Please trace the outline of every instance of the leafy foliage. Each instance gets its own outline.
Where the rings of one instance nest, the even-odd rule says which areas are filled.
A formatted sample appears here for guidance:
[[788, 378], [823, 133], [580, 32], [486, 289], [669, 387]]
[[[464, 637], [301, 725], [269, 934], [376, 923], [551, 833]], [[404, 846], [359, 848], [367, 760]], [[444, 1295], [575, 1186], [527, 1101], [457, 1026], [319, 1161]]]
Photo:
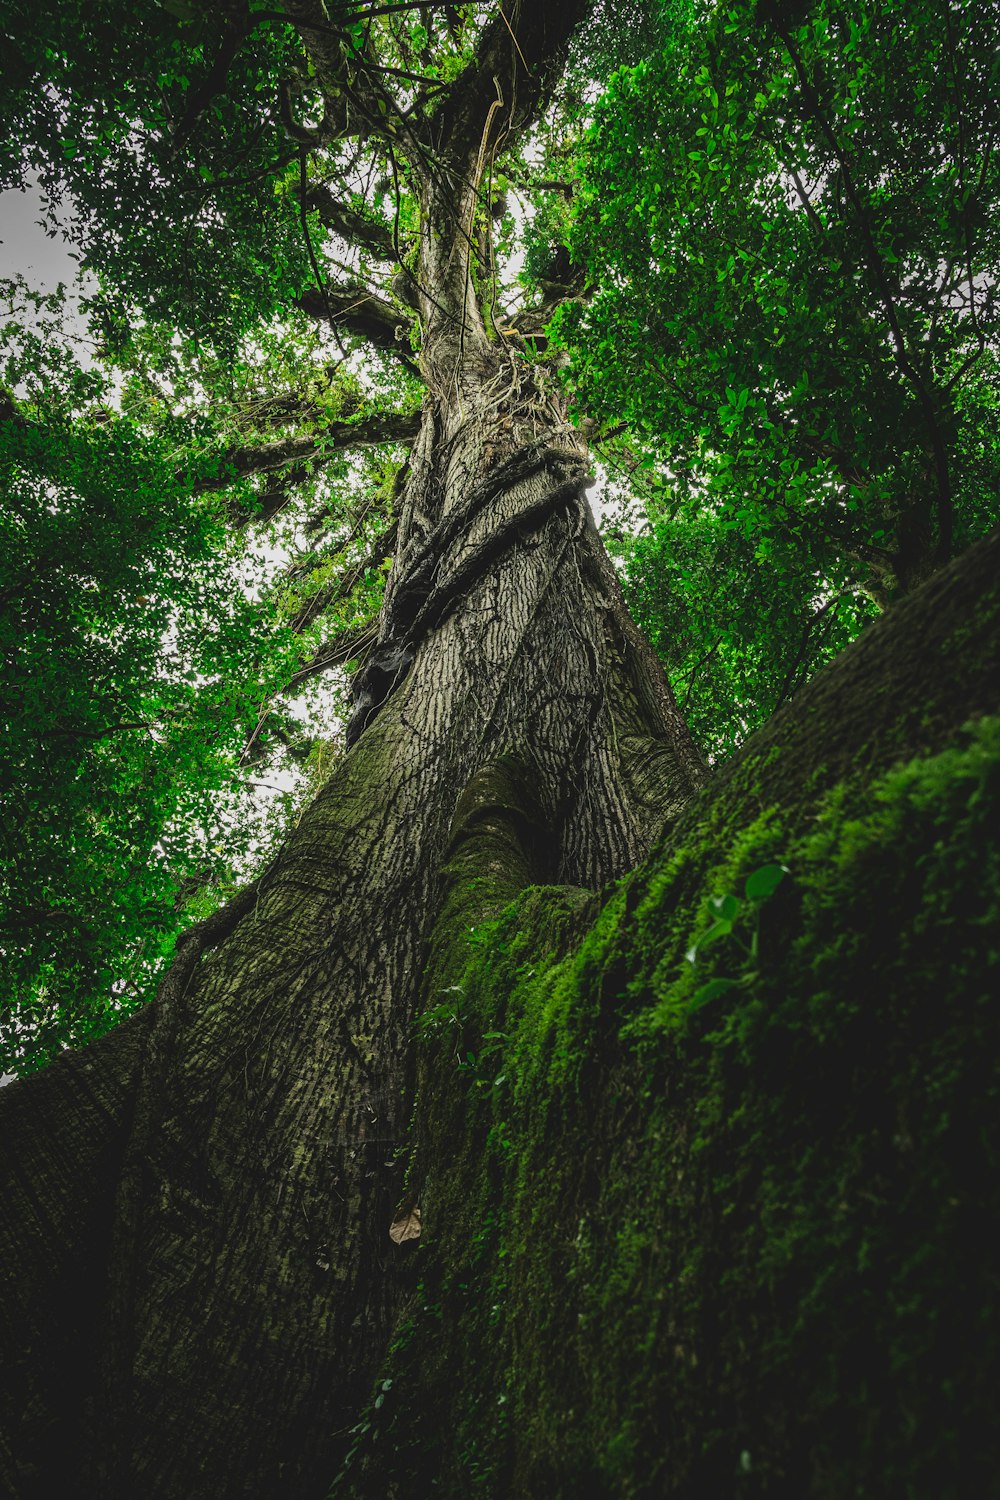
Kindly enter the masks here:
[[8, 1060], [31, 1067], [59, 1047], [105, 1029], [112, 1016], [135, 1003], [153, 966], [172, 943], [185, 893], [231, 881], [251, 832], [230, 776], [259, 704], [280, 680], [288, 648], [270, 615], [251, 602], [252, 561], [230, 545], [216, 498], [194, 496], [175, 447], [103, 404], [109, 393], [102, 375], [82, 369], [50, 333], [20, 336], [3, 373], [26, 392], [0, 423], [1, 556], [4, 763], [0, 793], [5, 810], [2, 888], [5, 1013], [1, 1029]]
[[7, 64], [0, 96], [0, 114], [13, 124], [0, 151], [0, 187], [18, 186], [33, 171], [56, 209], [70, 192], [90, 268], [110, 278], [118, 302], [231, 351], [233, 339], [273, 312], [308, 282], [309, 270], [296, 213], [283, 187], [283, 176], [296, 160], [296, 149], [258, 104], [273, 93], [273, 78], [296, 67], [296, 48], [289, 28], [260, 27], [244, 38], [246, 19], [237, 6], [145, 5], [62, 3], [23, 4], [18, 0], [5, 8]]
[[[819, 614], [839, 597], [854, 629], [866, 613], [863, 595], [881, 606], [996, 521], [1000, 458], [996, 437], [1000, 176], [995, 155], [1000, 17], [995, 6], [910, 4], [777, 6], [727, 2], [703, 14], [675, 15], [655, 55], [612, 78], [587, 150], [573, 247], [588, 268], [593, 296], [564, 306], [556, 325], [574, 360], [570, 383], [576, 407], [618, 433], [654, 501], [655, 537], [674, 545], [689, 521], [683, 569], [666, 553], [658, 572], [680, 596], [663, 623], [716, 595], [762, 603], [740, 622], [739, 647], [747, 667], [761, 649], [760, 712], [737, 716], [756, 724], [777, 700], [798, 640], [811, 635], [805, 665], [815, 665]], [[686, 652], [682, 633], [666, 650], [681, 684], [707, 639], [726, 635], [720, 621]], [[649, 615], [652, 541], [641, 544], [628, 571]], [[733, 722], [703, 727], [707, 744], [731, 743]], [[765, 643], [772, 600], [777, 604], [777, 641]], [[820, 657], [839, 648], [845, 631], [835, 630]]]
[[625, 572], [625, 592], [634, 616], [668, 664], [682, 710], [702, 749], [715, 761], [726, 758], [806, 681], [817, 667], [838, 653], [876, 612], [869, 599], [854, 587], [848, 569], [832, 567], [813, 533], [805, 532], [793, 542], [786, 537], [759, 538], [713, 514], [656, 518], [637, 536], [617, 534]]

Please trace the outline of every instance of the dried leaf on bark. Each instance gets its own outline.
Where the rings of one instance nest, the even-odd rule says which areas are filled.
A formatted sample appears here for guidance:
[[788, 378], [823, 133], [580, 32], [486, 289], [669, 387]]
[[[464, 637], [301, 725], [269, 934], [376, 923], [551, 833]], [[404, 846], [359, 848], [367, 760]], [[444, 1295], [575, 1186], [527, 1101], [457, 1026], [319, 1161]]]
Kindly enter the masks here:
[[419, 1238], [421, 1231], [421, 1211], [419, 1206], [415, 1206], [394, 1220], [389, 1229], [390, 1238], [398, 1244]]

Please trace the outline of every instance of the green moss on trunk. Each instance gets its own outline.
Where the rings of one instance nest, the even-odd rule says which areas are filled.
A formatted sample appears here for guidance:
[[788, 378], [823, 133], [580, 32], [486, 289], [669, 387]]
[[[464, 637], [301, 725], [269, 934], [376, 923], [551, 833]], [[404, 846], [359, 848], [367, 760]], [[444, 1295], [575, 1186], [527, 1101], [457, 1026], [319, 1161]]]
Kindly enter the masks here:
[[[335, 1495], [572, 1496], [965, 1497], [992, 1492], [1000, 1463], [994, 1416], [1000, 1345], [1000, 1289], [992, 1249], [997, 1227], [1000, 858], [993, 838], [1000, 781], [1000, 719], [978, 717], [992, 701], [998, 629], [995, 541], [881, 622], [724, 773], [647, 864], [602, 898], [553, 887], [529, 888], [501, 914], [479, 922], [469, 865], [452, 865], [449, 910], [429, 979], [410, 1181], [423, 1206], [424, 1237], [411, 1252], [415, 1289]], [[974, 607], [977, 645], [955, 656], [951, 642]]]

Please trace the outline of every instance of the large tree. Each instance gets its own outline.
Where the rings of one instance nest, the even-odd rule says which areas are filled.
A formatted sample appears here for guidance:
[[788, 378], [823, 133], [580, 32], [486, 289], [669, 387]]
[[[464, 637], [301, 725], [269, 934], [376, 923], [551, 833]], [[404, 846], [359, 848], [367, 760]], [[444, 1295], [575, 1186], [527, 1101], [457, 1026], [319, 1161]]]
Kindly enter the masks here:
[[[489, 327], [490, 285], [479, 256], [482, 186], [499, 151], [512, 148], [545, 106], [582, 7], [536, 8], [490, 16], [453, 80], [403, 109], [393, 96], [370, 29], [338, 30], [322, 6], [290, 6], [325, 115], [317, 126], [294, 126], [303, 148], [358, 142], [407, 178], [418, 205], [417, 239], [403, 289], [421, 326], [419, 368], [426, 392], [400, 509], [379, 640], [355, 682], [349, 753], [256, 886], [189, 934], [154, 1006], [107, 1039], [101, 1089], [130, 1103], [116, 1202], [111, 1299], [97, 1363], [112, 1424], [93, 1459], [102, 1493], [209, 1493], [310, 1485], [359, 1404], [398, 1307], [399, 1288], [387, 1230], [402, 1189], [395, 1152], [407, 1125], [411, 1027], [425, 943], [439, 898], [440, 860], [458, 795], [479, 768], [514, 746], [527, 762], [547, 827], [552, 878], [597, 887], [630, 869], [703, 776], [657, 659], [633, 626], [586, 504], [587, 452], [545, 376]], [[310, 306], [392, 348], [408, 341], [411, 317], [355, 287], [338, 287], [319, 275]], [[303, 207], [315, 192], [322, 213], [352, 232], [358, 211], [339, 207], [328, 188], [301, 183]], [[213, 1458], [187, 1439], [211, 1410]], [[64, 1099], [52, 1124], [76, 1137], [82, 1125]], [[393, 253], [391, 232], [374, 253]]]
[[[223, 365], [268, 317], [290, 302], [342, 338], [363, 339], [403, 371], [383, 380], [390, 395], [422, 385], [421, 411], [360, 403], [338, 370], [336, 417], [309, 390], [261, 397], [256, 417], [280, 436], [221, 447], [188, 488], [278, 474], [256, 494], [262, 514], [278, 510], [301, 468], [353, 442], [411, 443], [381, 536], [392, 561], [374, 643], [348, 625], [296, 664], [292, 679], [368, 649], [354, 677], [345, 755], [258, 880], [183, 934], [154, 1000], [101, 1039], [3, 1092], [12, 1153], [5, 1234], [11, 1272], [6, 1479], [14, 1495], [190, 1496], [323, 1494], [350, 1451], [343, 1485], [382, 1494], [405, 1478], [409, 1450], [429, 1451], [418, 1430], [387, 1464], [357, 1421], [391, 1340], [412, 1301], [422, 1216], [443, 1242], [455, 1219], [460, 1261], [490, 1228], [488, 1201], [478, 1222], [445, 1185], [448, 1151], [476, 1148], [475, 1131], [456, 1131], [425, 1071], [412, 1157], [405, 1155], [419, 1069], [414, 1026], [425, 984], [431, 1030], [470, 1073], [483, 1048], [464, 1045], [469, 935], [502, 970], [508, 953], [489, 922], [526, 883], [558, 888], [526, 925], [519, 975], [536, 953], [547, 971], [595, 920], [602, 890], [642, 863], [664, 833], [699, 845], [670, 868], [678, 910], [696, 924], [675, 1002], [651, 981], [660, 1020], [752, 993], [760, 962], [760, 906], [781, 884], [782, 863], [855, 753], [865, 756], [856, 798], [887, 795], [877, 781], [898, 758], [948, 749], [964, 719], [992, 706], [977, 652], [948, 680], [945, 647], [963, 628], [964, 578], [986, 595], [982, 555], [894, 626], [891, 615], [861, 664], [832, 679], [850, 711], [818, 692], [742, 765], [771, 767], [756, 785], [737, 768], [714, 794], [659, 661], [632, 621], [587, 503], [590, 460], [549, 365], [533, 356], [556, 303], [584, 290], [564, 263], [537, 277], [539, 304], [507, 319], [497, 303], [500, 177], [530, 176], [533, 153], [555, 161], [572, 94], [554, 97], [570, 40], [586, 6], [338, 7], [296, 0], [281, 11], [166, 9], [199, 35], [183, 45], [160, 13], [147, 38], [114, 29], [116, 114], [104, 121], [90, 51], [66, 46], [66, 15], [27, 24], [14, 91], [46, 162], [56, 139], [86, 225], [109, 342], [134, 343], [116, 296], [199, 335]], [[585, 1066], [602, 1129], [614, 1131], [614, 1099], [627, 1098], [637, 1154], [640, 1093], [615, 1054], [601, 1075], [610, 1009], [674, 953], [676, 934], [652, 939], [606, 966]], [[552, 1437], [530, 1440], [509, 1469], [480, 1465], [497, 1492], [550, 1493], [601, 1466], [557, 1461]], [[551, 1076], [540, 1070], [535, 1107], [554, 1122], [547, 1150], [585, 1138], [559, 1133], [559, 1090], [581, 1057], [552, 1043]], [[701, 973], [705, 950], [736, 935], [750, 912], [740, 973]], [[731, 862], [743, 896], [719, 888], [708, 850], [724, 834], [740, 844]], [[466, 1471], [450, 1451], [423, 1476], [462, 1494]], [[911, 712], [916, 675], [933, 661], [939, 675], [919, 725]], [[866, 680], [887, 686], [871, 735], [862, 704]], [[321, 223], [346, 269], [338, 280], [312, 240]], [[655, 1467], [636, 1470], [624, 1492], [664, 1489]], [[789, 810], [781, 837], [758, 826], [782, 795]], [[714, 925], [691, 916], [692, 890], [713, 896]], [[540, 1009], [550, 1015], [572, 992], [557, 976]], [[479, 1144], [489, 1158], [506, 1153], [502, 1121]], [[197, 199], [175, 235], [163, 233], [190, 191]], [[431, 1379], [431, 1410], [446, 1422], [450, 1403]], [[339, 575], [320, 584], [325, 603], [348, 586]], [[484, 1453], [506, 1443], [502, 1427], [485, 1431]], [[983, 640], [996, 630], [992, 604], [977, 623]], [[619, 1438], [615, 1463], [627, 1474], [632, 1450]], [[549, 140], [524, 150], [539, 122]], [[228, 295], [241, 276], [253, 294]]]

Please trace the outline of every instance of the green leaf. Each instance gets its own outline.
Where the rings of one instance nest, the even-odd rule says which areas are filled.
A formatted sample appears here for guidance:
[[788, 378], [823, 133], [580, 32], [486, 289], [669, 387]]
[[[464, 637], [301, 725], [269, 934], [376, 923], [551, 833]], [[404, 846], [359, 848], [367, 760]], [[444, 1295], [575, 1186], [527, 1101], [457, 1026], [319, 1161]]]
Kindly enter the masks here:
[[698, 941], [696, 946], [700, 949], [722, 937], [727, 936], [732, 932], [733, 922], [727, 919], [719, 919], [712, 923]]
[[738, 913], [740, 902], [733, 894], [725, 894], [720, 897], [714, 897], [710, 898], [709, 904], [722, 920], [733, 921]]
[[745, 893], [748, 900], [761, 902], [770, 897], [788, 872], [786, 867], [780, 864], [771, 863], [760, 867], [748, 876], [745, 883]]
[[697, 989], [691, 998], [690, 1006], [692, 1010], [700, 1008], [727, 993], [737, 985], [733, 979], [722, 977], [715, 977]]

